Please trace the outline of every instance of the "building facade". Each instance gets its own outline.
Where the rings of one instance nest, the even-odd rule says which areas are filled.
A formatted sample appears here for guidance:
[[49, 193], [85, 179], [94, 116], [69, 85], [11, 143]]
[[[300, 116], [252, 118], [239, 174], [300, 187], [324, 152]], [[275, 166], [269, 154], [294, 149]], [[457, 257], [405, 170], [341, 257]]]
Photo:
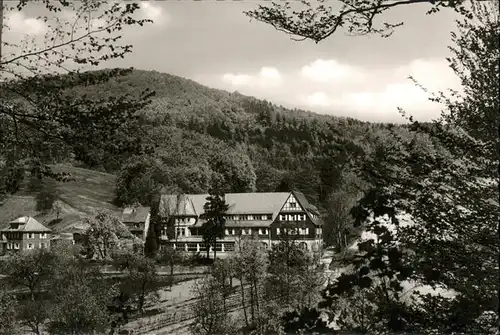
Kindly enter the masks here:
[[123, 224], [127, 227], [132, 234], [138, 238], [145, 240], [147, 236], [148, 231], [150, 222], [150, 207], [142, 207], [128, 207], [123, 210], [122, 216], [122, 220]]
[[0, 232], [2, 239], [2, 245], [4, 253], [14, 252], [44, 248], [50, 249], [52, 231], [39, 222], [31, 216], [24, 216], [12, 221], [4, 228]]
[[[224, 237], [216, 245], [216, 252], [232, 252], [237, 248], [238, 242], [242, 237], [253, 235], [261, 241], [262, 247], [266, 249], [277, 243], [284, 238], [293, 238], [305, 250], [317, 250], [322, 247], [322, 229], [323, 223], [316, 207], [309, 203], [303, 193], [295, 192], [249, 193], [231, 193], [225, 194], [225, 202], [229, 207], [225, 215], [226, 219]], [[174, 248], [190, 252], [202, 252], [207, 251], [203, 244], [201, 232], [204, 221], [201, 217], [204, 211], [203, 207], [207, 200], [208, 194], [183, 194], [179, 195], [162, 195], [160, 203], [160, 214], [163, 219], [160, 240], [163, 246], [169, 245]]]

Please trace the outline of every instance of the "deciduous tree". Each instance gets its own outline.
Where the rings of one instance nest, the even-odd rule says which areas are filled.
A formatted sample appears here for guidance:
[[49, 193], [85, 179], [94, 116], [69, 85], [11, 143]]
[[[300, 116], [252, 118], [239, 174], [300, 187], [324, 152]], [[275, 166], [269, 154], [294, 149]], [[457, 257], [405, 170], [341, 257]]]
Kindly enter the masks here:
[[3, 287], [0, 291], [0, 335], [11, 335], [15, 334], [16, 314], [17, 301], [14, 296], [5, 290]]
[[194, 296], [196, 297], [195, 303], [193, 305], [193, 312], [195, 321], [192, 327], [192, 331], [194, 334], [213, 335], [226, 334], [228, 335], [234, 333], [235, 329], [233, 329], [230, 317], [224, 310], [223, 301], [223, 295], [219, 284], [211, 277], [206, 277], [197, 281], [196, 281], [192, 288]]
[[124, 251], [115, 255], [114, 259], [116, 267], [121, 271], [125, 271], [127, 275], [121, 280], [120, 289], [122, 293], [134, 302], [138, 311], [142, 314], [144, 311], [145, 304], [148, 299], [152, 301], [158, 299], [158, 291], [160, 282], [156, 268], [155, 261], [142, 255], [130, 252], [131, 251]]
[[[89, 97], [76, 94], [74, 87], [107, 82], [112, 78], [130, 72], [122, 69], [83, 73], [79, 71], [90, 69], [112, 59], [121, 58], [131, 52], [132, 46], [121, 42], [123, 32], [129, 26], [141, 26], [152, 21], [136, 17], [140, 4], [102, 1], [86, 1], [78, 2], [49, 0], [37, 5], [40, 16], [34, 19], [45, 31], [45, 36], [38, 37], [11, 35], [9, 29], [7, 19], [0, 28], [1, 41], [0, 70], [0, 91], [1, 139], [0, 156], [10, 156], [16, 162], [27, 163], [34, 157], [42, 159], [46, 168], [41, 172], [50, 177], [63, 177], [53, 173], [47, 165], [46, 153], [39, 148], [58, 147], [61, 152], [71, 152], [80, 160], [90, 165], [106, 164], [103, 158], [108, 159], [110, 169], [127, 154], [141, 150], [141, 145], [135, 133], [140, 131], [138, 110], [149, 102], [150, 93], [139, 94], [135, 97]], [[31, 10], [34, 5], [31, 1], [3, 2], [2, 17]], [[109, 153], [119, 159], [109, 160]]]
[[86, 217], [85, 222], [88, 226], [86, 233], [89, 253], [90, 253], [89, 257], [96, 257], [99, 259], [109, 259], [114, 249], [118, 246], [119, 238], [124, 237], [132, 238], [133, 237], [126, 227], [121, 223], [119, 219], [108, 211], [99, 210], [94, 217]]
[[[396, 139], [391, 145], [377, 148], [371, 159], [366, 160], [363, 172], [371, 187], [353, 212], [359, 223], [373, 217], [367, 228], [375, 237], [359, 244], [360, 256], [352, 263], [354, 271], [341, 276], [327, 291], [327, 300], [350, 291], [354, 287], [376, 289], [376, 317], [384, 321], [380, 328], [391, 331], [416, 331], [422, 333], [488, 333], [498, 325], [498, 297], [496, 287], [498, 283], [498, 174], [498, 137], [492, 124], [498, 123], [499, 93], [499, 30], [498, 11], [484, 3], [474, 3], [472, 9], [473, 17], [459, 20], [459, 33], [453, 36], [453, 57], [449, 63], [463, 83], [463, 93], [451, 92], [451, 97], [443, 93], [433, 94], [431, 99], [444, 104], [443, 118], [429, 124], [411, 122], [411, 138], [403, 138], [394, 132], [392, 136]], [[414, 282], [441, 288], [453, 293], [454, 298], [414, 292], [415, 305], [409, 305], [402, 302], [403, 283], [410, 279]], [[330, 299], [330, 306], [336, 304]]]

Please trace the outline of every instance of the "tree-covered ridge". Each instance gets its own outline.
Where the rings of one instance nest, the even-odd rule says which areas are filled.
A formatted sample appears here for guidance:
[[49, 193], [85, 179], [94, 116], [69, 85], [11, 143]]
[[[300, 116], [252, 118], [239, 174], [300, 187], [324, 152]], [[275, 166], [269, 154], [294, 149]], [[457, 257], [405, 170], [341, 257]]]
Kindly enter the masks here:
[[[96, 97], [105, 95], [122, 94], [135, 95], [147, 88], [155, 93], [150, 104], [142, 110], [141, 116], [148, 129], [147, 139], [156, 148], [154, 156], [170, 167], [179, 167], [192, 169], [209, 167], [214, 171], [219, 173], [217, 156], [237, 155], [249, 157], [257, 176], [255, 183], [259, 191], [269, 191], [274, 189], [289, 171], [313, 171], [321, 164], [322, 156], [331, 156], [329, 151], [336, 150], [334, 142], [342, 146], [348, 140], [362, 147], [369, 145], [374, 140], [369, 136], [386, 127], [352, 119], [321, 115], [299, 110], [292, 110], [237, 93], [230, 93], [205, 87], [192, 81], [171, 75], [147, 71], [135, 70], [128, 74], [113, 78], [107, 83], [81, 88], [80, 93]], [[202, 187], [195, 186], [190, 192], [199, 192], [208, 190], [203, 183]], [[314, 200], [318, 200], [320, 195], [305, 191]], [[267, 178], [271, 172], [276, 178]], [[180, 188], [187, 191], [184, 185]]]
[[[296, 109], [292, 110], [256, 98], [209, 88], [184, 78], [152, 71], [109, 69], [69, 75], [44, 77], [43, 90], [30, 89], [21, 92], [43, 97], [43, 92], [53, 92], [44, 101], [53, 97], [48, 105], [51, 111], [61, 107], [63, 118], [78, 110], [84, 113], [90, 109], [89, 119], [84, 115], [70, 122], [73, 128], [68, 129], [49, 122], [43, 123], [56, 134], [66, 135], [63, 139], [38, 136], [36, 131], [27, 126], [22, 128], [33, 141], [21, 155], [17, 152], [17, 161], [22, 158], [34, 175], [41, 169], [40, 164], [49, 164], [63, 161], [89, 168], [117, 174], [116, 203], [122, 205], [139, 202], [145, 205], [153, 205], [160, 192], [206, 193], [216, 185], [223, 187], [222, 192], [275, 191], [300, 190], [323, 210], [328, 211], [334, 191], [337, 198], [345, 197], [337, 191], [343, 179], [351, 180], [348, 173], [379, 143], [384, 143], [389, 133], [386, 124], [373, 124], [352, 119], [317, 114]], [[8, 160], [12, 147], [1, 153], [5, 160], [3, 171], [9, 186], [4, 193], [16, 192], [16, 187], [10, 181], [21, 175], [15, 172], [22, 167], [14, 159]], [[6, 117], [5, 136], [10, 136], [11, 122]], [[12, 86], [12, 90], [26, 86], [29, 81]], [[78, 132], [78, 125], [83, 126], [86, 132]], [[48, 150], [36, 151], [37, 147], [52, 148]], [[344, 187], [343, 195], [352, 190], [348, 187]], [[103, 126], [97, 127], [99, 119], [103, 119]], [[398, 131], [405, 132], [402, 126], [395, 126]], [[16, 91], [4, 99], [16, 97]], [[121, 105], [118, 97], [127, 97]]]

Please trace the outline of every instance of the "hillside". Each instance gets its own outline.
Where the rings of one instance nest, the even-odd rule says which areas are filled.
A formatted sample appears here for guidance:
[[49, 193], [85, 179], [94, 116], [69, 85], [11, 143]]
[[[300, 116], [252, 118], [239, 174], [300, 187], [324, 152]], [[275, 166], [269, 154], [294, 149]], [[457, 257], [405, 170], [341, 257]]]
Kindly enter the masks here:
[[[132, 70], [103, 83], [87, 81], [65, 89], [65, 99], [53, 107], [55, 111], [64, 110], [70, 103], [65, 100], [89, 99], [97, 104], [108, 99], [119, 101], [138, 98], [144, 90], [155, 91], [150, 103], [138, 111], [133, 118], [126, 118], [99, 129], [82, 125], [70, 131], [81, 132], [91, 129], [84, 142], [70, 148], [51, 143], [51, 148], [41, 154], [46, 161], [68, 161], [68, 156], [78, 154], [78, 165], [92, 170], [77, 169], [70, 166], [58, 166], [73, 174], [77, 181], [58, 185], [66, 214], [62, 223], [56, 225], [58, 230], [73, 226], [82, 215], [100, 207], [115, 209], [110, 203], [116, 195], [118, 204], [124, 205], [136, 202], [151, 206], [155, 195], [162, 189], [172, 192], [205, 193], [213, 186], [221, 187], [225, 192], [274, 191], [300, 190], [325, 213], [329, 211], [332, 195], [347, 184], [347, 176], [379, 144], [386, 142], [388, 127], [384, 124], [373, 124], [352, 119], [317, 114], [297, 109], [289, 109], [255, 98], [210, 88], [180, 77], [151, 71]], [[0, 217], [11, 218], [23, 210], [32, 212], [34, 205], [33, 196], [17, 192], [2, 207]], [[119, 147], [124, 142], [138, 143], [145, 148], [140, 155], [132, 154], [128, 147]], [[131, 105], [127, 102], [111, 111], [126, 115], [126, 108]], [[102, 108], [90, 104], [95, 111], [106, 110], [107, 104], [102, 102]], [[358, 190], [339, 198], [358, 197]], [[131, 133], [123, 134], [121, 128], [122, 124], [131, 129]], [[70, 108], [65, 117], [73, 118], [74, 113]], [[49, 221], [53, 217], [41, 215], [42, 220]], [[98, 173], [93, 170], [105, 171], [109, 174]], [[92, 72], [101, 75], [103, 71]], [[49, 147], [44, 143], [41, 148]]]
[[1, 224], [4, 224], [20, 216], [29, 215], [34, 217], [42, 223], [57, 232], [70, 231], [75, 228], [81, 227], [84, 216], [91, 214], [97, 209], [108, 209], [118, 214], [120, 213], [119, 209], [111, 203], [114, 197], [115, 176], [109, 174], [82, 168], [78, 168], [67, 164], [59, 164], [52, 167], [55, 172], [63, 171], [69, 172], [73, 180], [66, 182], [57, 182], [58, 201], [62, 208], [60, 216], [61, 221], [53, 223], [56, 218], [55, 213], [41, 213], [36, 210], [36, 206], [35, 195], [27, 190], [25, 182], [16, 194], [8, 196], [0, 205], [0, 212]]

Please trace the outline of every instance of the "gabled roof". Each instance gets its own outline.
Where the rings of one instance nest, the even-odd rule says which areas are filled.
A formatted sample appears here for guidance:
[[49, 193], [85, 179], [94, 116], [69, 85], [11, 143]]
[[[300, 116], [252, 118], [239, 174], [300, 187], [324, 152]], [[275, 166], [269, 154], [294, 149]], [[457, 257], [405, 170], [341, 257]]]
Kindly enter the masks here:
[[[322, 221], [319, 217], [313, 218], [311, 213], [319, 215], [318, 209], [307, 201], [306, 197], [300, 192], [295, 191], [291, 192], [264, 192], [242, 193], [229, 193], [225, 194], [225, 201], [228, 206], [226, 214], [230, 215], [247, 214], [272, 214], [272, 219], [268, 221], [245, 221], [248, 225], [259, 226], [264, 226], [268, 225], [275, 220], [281, 209], [290, 195], [293, 194], [297, 200], [305, 210], [310, 220], [317, 225], [321, 225]], [[179, 195], [165, 194], [161, 196], [159, 213], [162, 217], [176, 216], [189, 216], [198, 217], [204, 213], [204, 206], [207, 201], [209, 194], [183, 194]], [[243, 226], [242, 222], [237, 223], [227, 219], [226, 226]], [[196, 225], [201, 225], [203, 220], [199, 220]]]
[[147, 217], [150, 213], [150, 207], [138, 207], [136, 208], [132, 207], [128, 207], [126, 208], [125, 208], [122, 214], [122, 222], [127, 223], [142, 223], [146, 221]]
[[[229, 206], [227, 214], [273, 214], [273, 221], [281, 207], [286, 200], [290, 193], [285, 192], [263, 193], [231, 193], [225, 194], [225, 203]], [[199, 216], [204, 212], [203, 208], [207, 200], [208, 194], [185, 194], [183, 195], [162, 195], [160, 206], [160, 214], [165, 217], [172, 215]]]
[[[314, 205], [310, 204], [306, 197], [305, 197], [303, 193], [296, 191], [291, 192], [295, 195], [295, 197], [302, 207], [306, 210], [306, 214], [313, 223], [317, 225], [323, 225], [323, 222], [319, 215], [320, 215], [319, 211], [318, 210]], [[310, 214], [314, 214], [318, 217], [314, 217]]]
[[51, 232], [51, 229], [46, 227], [31, 216], [25, 216], [14, 220], [10, 222], [6, 228], [2, 229], [2, 231], [8, 231], [15, 232], [13, 231], [32, 232]]

